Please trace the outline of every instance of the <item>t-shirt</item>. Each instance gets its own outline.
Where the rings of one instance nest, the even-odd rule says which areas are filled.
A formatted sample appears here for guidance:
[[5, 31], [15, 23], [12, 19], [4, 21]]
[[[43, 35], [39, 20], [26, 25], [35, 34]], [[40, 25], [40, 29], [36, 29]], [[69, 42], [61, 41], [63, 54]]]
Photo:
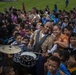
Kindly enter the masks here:
[[[62, 34], [61, 35], [59, 38], [59, 41], [64, 42], [69, 42], [68, 39], [69, 39], [66, 35]], [[65, 48], [62, 48], [62, 47], [58, 45], [58, 49], [63, 50]]]
[[68, 68], [71, 74], [72, 75], [76, 75], [76, 67], [72, 67], [74, 68]]
[[60, 70], [66, 74], [67, 75], [71, 75], [66, 66], [62, 63], [61, 65], [60, 63]]
[[[60, 75], [59, 71], [57, 70], [55, 75]], [[47, 75], [51, 75], [50, 71], [49, 73], [48, 71]]]
[[76, 70], [72, 72], [71, 75], [76, 75]]

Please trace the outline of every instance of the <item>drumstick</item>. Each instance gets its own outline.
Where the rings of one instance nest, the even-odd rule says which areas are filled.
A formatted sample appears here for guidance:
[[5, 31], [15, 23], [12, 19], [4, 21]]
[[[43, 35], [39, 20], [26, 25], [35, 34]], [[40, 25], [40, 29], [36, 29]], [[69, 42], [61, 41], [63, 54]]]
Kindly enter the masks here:
[[33, 53], [41, 55], [41, 53], [37, 52], [33, 52]]

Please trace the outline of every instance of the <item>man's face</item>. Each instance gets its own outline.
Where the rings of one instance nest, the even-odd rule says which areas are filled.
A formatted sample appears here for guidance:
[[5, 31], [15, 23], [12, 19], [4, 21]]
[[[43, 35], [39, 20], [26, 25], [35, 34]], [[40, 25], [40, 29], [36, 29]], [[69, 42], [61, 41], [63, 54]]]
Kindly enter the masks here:
[[54, 73], [55, 73], [58, 68], [58, 66], [57, 62], [50, 60], [48, 62], [48, 71], [53, 74]]
[[44, 26], [44, 33], [47, 33], [51, 31], [52, 26], [50, 22], [47, 22]]

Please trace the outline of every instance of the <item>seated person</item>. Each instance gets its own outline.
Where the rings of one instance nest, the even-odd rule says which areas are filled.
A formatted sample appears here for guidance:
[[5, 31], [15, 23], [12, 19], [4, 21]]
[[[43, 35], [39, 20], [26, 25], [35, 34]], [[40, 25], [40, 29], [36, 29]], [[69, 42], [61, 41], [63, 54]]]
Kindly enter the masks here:
[[30, 38], [31, 36], [31, 27], [29, 26], [25, 26], [25, 35], [23, 36], [26, 36]]
[[[53, 56], [55, 56], [61, 59], [60, 67], [59, 68], [61, 71], [62, 72], [67, 75], [70, 75], [70, 73], [67, 68], [65, 63], [63, 62], [67, 62], [66, 61], [69, 57], [68, 52], [66, 51], [62, 52], [57, 50], [53, 53]], [[47, 61], [44, 66], [47, 67], [48, 63], [47, 65]], [[45, 70], [46, 72], [46, 67]], [[68, 58], [65, 58], [66, 57]]]
[[59, 58], [55, 56], [51, 56], [48, 60], [47, 64], [48, 63], [47, 67], [48, 65], [48, 70], [47, 75], [66, 75], [62, 72], [61, 72], [60, 68], [59, 70], [60, 62], [61, 62]]
[[20, 30], [19, 31], [22, 36], [26, 35], [25, 34], [25, 25], [22, 21], [22, 23], [20, 23]]
[[70, 36], [70, 40], [69, 51], [71, 52], [75, 50], [76, 50], [76, 33], [72, 33]]
[[63, 31], [63, 35], [64, 33], [69, 39], [69, 37], [73, 31], [73, 28], [72, 27], [68, 25], [69, 26], [64, 27]]
[[7, 62], [6, 58], [6, 54], [0, 52], [0, 65], [5, 66]]
[[76, 75], [76, 50], [75, 50], [70, 53], [70, 57], [67, 64], [68, 64], [68, 70], [70, 71], [71, 75]]
[[15, 36], [15, 41], [12, 43], [11, 44], [12, 46], [16, 46], [20, 47], [21, 51], [18, 53], [14, 54], [13, 59], [14, 63], [14, 67], [16, 71], [17, 69], [18, 75], [21, 75], [23, 73], [22, 70], [22, 66], [19, 64], [20, 60], [19, 59], [22, 52], [25, 52], [23, 50], [24, 44], [24, 40], [23, 42], [22, 37], [20, 33], [16, 33]]
[[3, 75], [3, 67], [0, 62], [0, 75]]
[[10, 44], [15, 41], [15, 34], [18, 33], [18, 30], [14, 29], [12, 31], [12, 38], [11, 36], [8, 40], [8, 44]]
[[21, 49], [24, 51], [28, 51], [28, 49], [29, 37], [25, 36], [23, 38], [24, 43], [24, 47]]
[[64, 49], [69, 47], [69, 40], [67, 36], [63, 34], [62, 35], [61, 28], [59, 25], [55, 25], [54, 27], [53, 25], [53, 33], [54, 41], [54, 45], [51, 50], [48, 50], [48, 53], [52, 53], [56, 50], [60, 50], [63, 51]]
[[8, 66], [4, 68], [4, 75], [15, 75], [15, 72], [13, 67], [9, 66]]

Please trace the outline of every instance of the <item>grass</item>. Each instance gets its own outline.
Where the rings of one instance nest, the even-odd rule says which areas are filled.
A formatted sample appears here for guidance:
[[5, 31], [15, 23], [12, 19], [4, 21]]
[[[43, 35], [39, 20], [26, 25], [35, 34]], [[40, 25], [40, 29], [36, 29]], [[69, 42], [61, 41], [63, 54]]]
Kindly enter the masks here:
[[75, 6], [76, 8], [76, 0], [69, 0], [69, 5], [66, 9], [65, 6], [65, 0], [16, 0], [18, 1], [10, 2], [11, 1], [7, 2], [1, 2], [0, 0], [0, 11], [3, 11], [4, 8], [9, 8], [11, 6], [15, 6], [13, 7], [20, 8], [21, 10], [22, 6], [23, 1], [24, 2], [26, 10], [27, 11], [31, 10], [32, 7], [37, 7], [39, 9], [44, 9], [46, 6], [47, 4], [49, 6], [50, 10], [53, 10], [54, 6], [54, 4], [57, 4], [58, 5], [58, 9], [62, 9], [69, 10], [74, 8]]

